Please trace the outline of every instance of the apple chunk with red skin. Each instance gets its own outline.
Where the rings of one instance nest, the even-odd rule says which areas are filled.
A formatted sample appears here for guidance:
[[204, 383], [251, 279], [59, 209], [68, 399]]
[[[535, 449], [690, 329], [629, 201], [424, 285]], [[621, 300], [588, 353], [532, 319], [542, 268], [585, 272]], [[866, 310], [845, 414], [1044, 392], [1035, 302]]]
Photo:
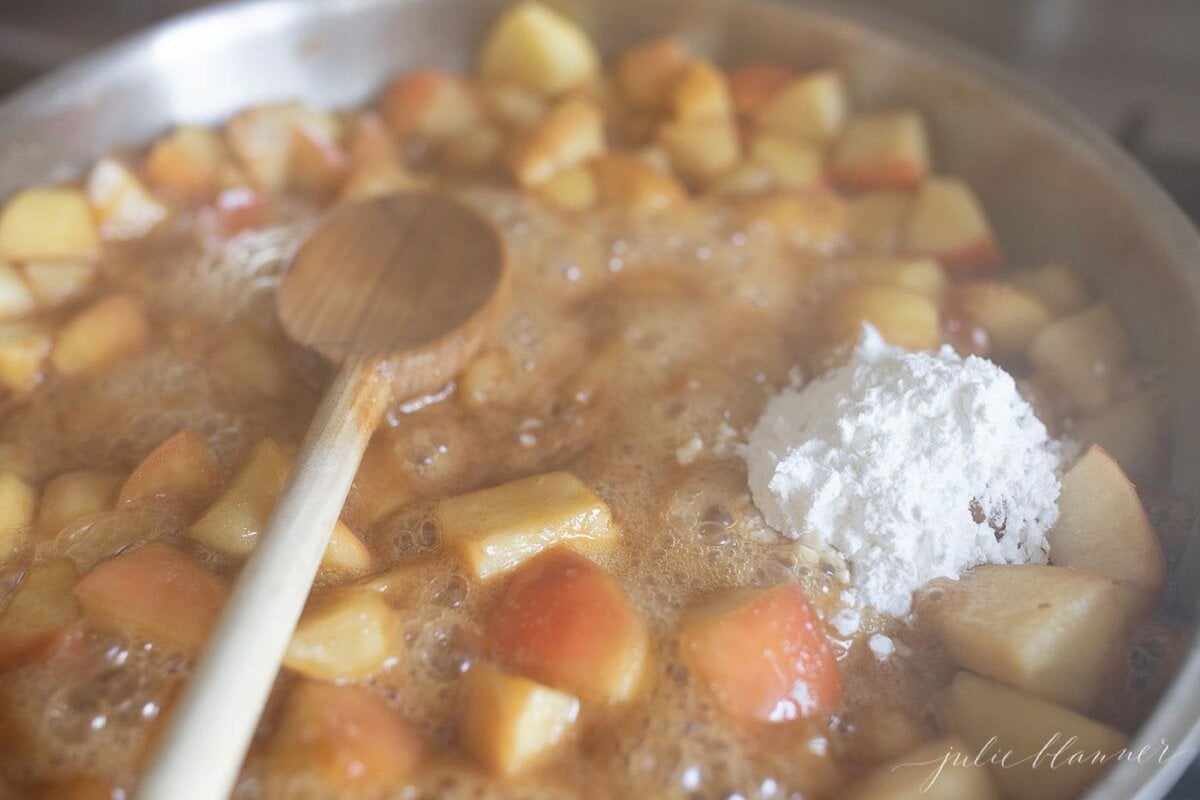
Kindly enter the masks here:
[[415, 730], [380, 698], [358, 687], [304, 680], [294, 687], [279, 726], [274, 733], [269, 750], [272, 773], [287, 777], [305, 775], [315, 779], [324, 787], [335, 792], [353, 793], [398, 783], [410, 777], [419, 763], [424, 748]]
[[926, 176], [930, 160], [924, 122], [916, 111], [896, 111], [860, 115], [850, 118], [832, 153], [831, 174], [836, 183], [852, 189], [914, 189]]
[[203, 436], [197, 431], [184, 429], [178, 432], [161, 443], [144, 458], [122, 485], [118, 497], [117, 507], [133, 506], [152, 501], [167, 499], [187, 505], [197, 505], [210, 498], [217, 488], [218, 479], [216, 458]]
[[934, 256], [949, 269], [964, 272], [986, 271], [1000, 265], [1001, 256], [990, 225], [983, 208], [975, 194], [965, 182], [951, 178], [931, 178], [923, 184], [916, 197], [914, 205], [901, 235], [901, 249], [908, 254]]
[[821, 629], [821, 622], [799, 586], [787, 584], [772, 587], [728, 590], [691, 612], [680, 631], [679, 642], [684, 663], [700, 685], [710, 692], [719, 707], [731, 716], [744, 721], [778, 723], [827, 714], [842, 701], [844, 690], [840, 671], [830, 644]]
[[58, 559], [30, 567], [13, 597], [0, 616], [0, 665], [12, 663], [34, 655], [52, 643], [59, 634], [79, 616], [79, 607], [72, 590], [78, 578], [78, 572], [69, 560]]
[[226, 588], [223, 581], [176, 547], [160, 541], [152, 542], [102, 563], [81, 579], [73, 590], [88, 619], [99, 626], [115, 629], [188, 654], [200, 651], [225, 600]]
[[641, 686], [650, 655], [648, 628], [617, 582], [607, 573], [585, 557], [558, 546], [525, 563], [508, 578], [488, 618], [486, 629], [489, 655], [510, 669], [546, 684], [589, 700], [614, 703], [630, 699]]

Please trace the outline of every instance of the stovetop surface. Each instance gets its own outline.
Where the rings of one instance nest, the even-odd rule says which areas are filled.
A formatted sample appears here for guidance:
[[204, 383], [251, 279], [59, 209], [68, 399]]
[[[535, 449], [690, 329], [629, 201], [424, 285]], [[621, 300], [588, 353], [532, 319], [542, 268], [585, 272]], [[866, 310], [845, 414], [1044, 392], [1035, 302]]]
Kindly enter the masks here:
[[[1137, 157], [1200, 225], [1200, 0], [888, 0], [858, 0], [918, 20], [1008, 64], [1059, 95], [1088, 115]], [[150, 23], [210, 2], [201, 0], [0, 0], [0, 97], [46, 71]], [[1200, 799], [1200, 762], [1196, 763], [1169, 796], [1169, 800]]]

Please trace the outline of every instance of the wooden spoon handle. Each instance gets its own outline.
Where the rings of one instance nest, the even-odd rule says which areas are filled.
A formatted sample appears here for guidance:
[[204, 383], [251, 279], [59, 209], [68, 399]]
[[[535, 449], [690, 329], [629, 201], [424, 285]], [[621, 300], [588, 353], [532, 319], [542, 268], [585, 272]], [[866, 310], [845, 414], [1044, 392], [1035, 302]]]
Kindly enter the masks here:
[[386, 407], [390, 392], [375, 360], [350, 359], [342, 367], [318, 409], [270, 521], [237, 580], [187, 688], [172, 711], [153, 760], [139, 782], [138, 797], [142, 800], [217, 800], [228, 797], [261, 714], [364, 451]]

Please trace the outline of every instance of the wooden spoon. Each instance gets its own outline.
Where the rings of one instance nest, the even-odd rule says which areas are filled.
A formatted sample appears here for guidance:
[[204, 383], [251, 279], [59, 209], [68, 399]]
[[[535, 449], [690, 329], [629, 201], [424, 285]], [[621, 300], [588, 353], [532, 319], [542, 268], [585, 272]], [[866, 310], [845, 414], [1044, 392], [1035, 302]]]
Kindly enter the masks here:
[[289, 337], [343, 363], [314, 417], [274, 513], [232, 591], [189, 684], [173, 710], [154, 757], [138, 785], [141, 800], [216, 800], [229, 795], [364, 451], [390, 400], [416, 397], [444, 386], [477, 351], [488, 327], [507, 300], [507, 272], [503, 242], [493, 226], [465, 206], [443, 195], [411, 192], [341, 208], [300, 248], [276, 296], [280, 319]]

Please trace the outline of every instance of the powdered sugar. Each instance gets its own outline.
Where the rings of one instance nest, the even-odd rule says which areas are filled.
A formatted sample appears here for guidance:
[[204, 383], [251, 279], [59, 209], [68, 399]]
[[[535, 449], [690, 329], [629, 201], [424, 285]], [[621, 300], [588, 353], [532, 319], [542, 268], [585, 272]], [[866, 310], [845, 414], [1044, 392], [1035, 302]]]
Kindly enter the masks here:
[[1046, 563], [1049, 554], [1044, 532], [1057, 520], [1059, 449], [1016, 388], [1012, 378], [992, 362], [976, 357], [961, 358], [946, 346], [938, 353], [909, 353], [889, 345], [869, 325], [848, 363], [801, 388], [785, 389], [770, 399], [744, 449], [753, 499], [769, 525], [794, 539], [810, 533], [840, 551], [849, 565], [856, 603], [897, 617], [909, 613], [913, 590], [935, 577], [957, 578], [964, 570], [985, 563]]

